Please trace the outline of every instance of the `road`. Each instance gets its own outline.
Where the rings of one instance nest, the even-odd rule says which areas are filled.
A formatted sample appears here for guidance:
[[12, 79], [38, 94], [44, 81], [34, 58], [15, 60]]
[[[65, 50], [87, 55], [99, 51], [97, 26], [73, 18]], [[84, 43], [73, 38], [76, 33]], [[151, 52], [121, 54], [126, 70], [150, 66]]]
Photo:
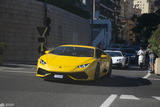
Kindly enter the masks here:
[[127, 69], [113, 69], [112, 78], [103, 78], [96, 82], [88, 82], [66, 81], [45, 81], [41, 78], [35, 77], [35, 72], [36, 68], [32, 65], [24, 65], [20, 64], [18, 65], [6, 65], [0, 66], [0, 107], [160, 107], [160, 76], [153, 74], [148, 74], [145, 70], [143, 71], [139, 70], [136, 66], [132, 66]]

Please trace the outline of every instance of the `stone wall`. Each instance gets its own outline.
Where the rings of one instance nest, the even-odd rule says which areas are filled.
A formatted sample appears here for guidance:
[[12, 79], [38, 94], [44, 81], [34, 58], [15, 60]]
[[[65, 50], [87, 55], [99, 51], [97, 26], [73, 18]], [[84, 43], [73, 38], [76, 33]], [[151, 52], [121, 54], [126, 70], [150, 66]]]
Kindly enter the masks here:
[[[0, 3], [0, 42], [5, 42], [7, 46], [4, 53], [4, 57], [5, 61], [20, 62], [36, 62], [37, 58], [39, 57], [38, 48], [39, 47], [38, 38], [40, 36], [36, 28], [38, 26], [42, 26], [43, 24], [43, 20], [45, 12], [44, 11], [44, 4], [41, 2], [34, 0], [1, 0]], [[48, 4], [47, 7], [48, 7], [47, 12], [48, 16], [51, 18], [51, 28], [50, 35], [47, 39], [48, 48], [49, 47], [54, 47], [60, 44], [82, 44], [86, 45], [90, 43], [90, 28], [89, 21], [71, 13], [64, 10], [56, 7], [52, 5]]]

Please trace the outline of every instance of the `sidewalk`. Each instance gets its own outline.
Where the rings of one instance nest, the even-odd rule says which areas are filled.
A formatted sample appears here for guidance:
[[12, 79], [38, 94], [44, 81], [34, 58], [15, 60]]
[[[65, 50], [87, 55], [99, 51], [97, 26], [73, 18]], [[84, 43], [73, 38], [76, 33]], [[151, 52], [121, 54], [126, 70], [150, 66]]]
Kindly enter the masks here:
[[0, 67], [11, 67], [16, 68], [20, 67], [25, 68], [31, 68], [36, 67], [36, 64], [30, 64], [16, 63], [2, 63], [4, 64], [0, 65]]
[[16, 63], [18, 64], [12, 63], [2, 63], [4, 64], [0, 65], [0, 71], [17, 71], [22, 72], [26, 71], [24, 72], [32, 71], [36, 71], [36, 65], [26, 64], [20, 64]]

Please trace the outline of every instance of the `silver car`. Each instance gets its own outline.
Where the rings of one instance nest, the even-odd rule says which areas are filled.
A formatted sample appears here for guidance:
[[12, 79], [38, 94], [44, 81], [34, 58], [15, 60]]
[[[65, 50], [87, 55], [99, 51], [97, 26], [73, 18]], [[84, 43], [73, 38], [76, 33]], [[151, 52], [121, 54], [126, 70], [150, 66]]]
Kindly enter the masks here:
[[115, 66], [128, 67], [129, 63], [129, 61], [128, 57], [124, 56], [126, 55], [120, 51], [104, 50], [105, 53], [110, 55], [112, 58], [112, 65]]

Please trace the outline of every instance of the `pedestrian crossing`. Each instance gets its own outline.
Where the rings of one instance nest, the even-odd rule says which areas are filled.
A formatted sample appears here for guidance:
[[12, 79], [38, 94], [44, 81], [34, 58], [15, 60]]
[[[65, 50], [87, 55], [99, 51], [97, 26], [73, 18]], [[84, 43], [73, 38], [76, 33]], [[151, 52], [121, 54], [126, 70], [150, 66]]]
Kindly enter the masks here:
[[152, 96], [153, 98], [160, 101], [160, 97], [154, 96]]
[[[128, 95], [124, 94], [120, 95], [115, 94], [111, 94], [100, 106], [101, 107], [109, 107], [113, 104], [115, 100], [122, 100], [135, 101], [140, 101], [145, 99], [147, 98], [138, 97], [134, 95]], [[154, 100], [159, 102], [160, 104], [160, 96], [152, 96], [146, 99], [149, 99]]]
[[133, 100], [139, 100], [141, 99], [133, 95], [122, 95], [121, 94], [120, 99]]

